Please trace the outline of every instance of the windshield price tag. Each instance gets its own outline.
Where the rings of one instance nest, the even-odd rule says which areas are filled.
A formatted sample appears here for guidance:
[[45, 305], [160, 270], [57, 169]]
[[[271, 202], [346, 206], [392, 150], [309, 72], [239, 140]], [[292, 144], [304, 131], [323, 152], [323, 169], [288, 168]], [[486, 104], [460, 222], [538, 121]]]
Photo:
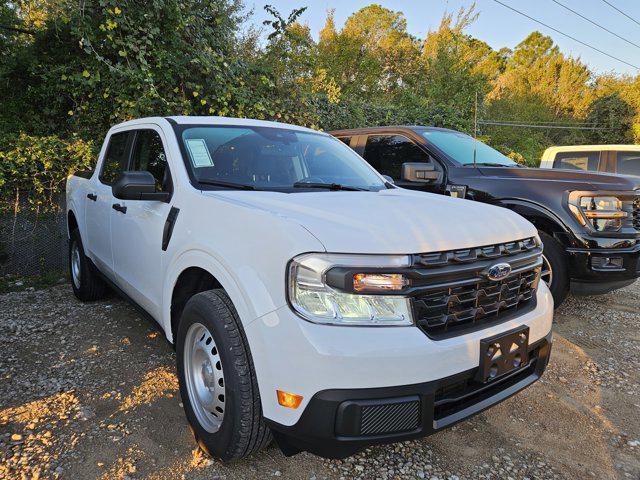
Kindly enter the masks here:
[[447, 185], [446, 190], [446, 191], [451, 197], [464, 199], [466, 195], [466, 191], [467, 187], [463, 185]]
[[191, 159], [193, 164], [195, 168], [207, 167], [211, 167], [215, 165], [214, 164], [204, 139], [186, 139], [185, 142], [190, 154]]

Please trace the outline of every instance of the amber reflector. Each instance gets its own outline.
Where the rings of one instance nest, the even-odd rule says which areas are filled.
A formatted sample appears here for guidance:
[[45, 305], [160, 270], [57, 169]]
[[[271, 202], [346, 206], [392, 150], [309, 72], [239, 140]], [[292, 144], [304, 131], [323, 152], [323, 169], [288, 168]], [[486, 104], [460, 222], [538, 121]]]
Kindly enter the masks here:
[[294, 409], [298, 408], [302, 401], [303, 397], [298, 395], [283, 391], [277, 390], [278, 403], [282, 406]]

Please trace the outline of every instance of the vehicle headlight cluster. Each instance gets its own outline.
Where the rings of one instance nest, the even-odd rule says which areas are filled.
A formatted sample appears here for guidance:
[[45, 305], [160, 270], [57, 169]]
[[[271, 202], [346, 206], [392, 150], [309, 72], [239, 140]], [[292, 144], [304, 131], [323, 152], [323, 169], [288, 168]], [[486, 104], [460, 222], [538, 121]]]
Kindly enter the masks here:
[[379, 268], [389, 269], [407, 267], [409, 260], [407, 256], [351, 255], [311, 253], [296, 257], [290, 263], [288, 273], [288, 294], [290, 303], [297, 313], [307, 320], [317, 323], [339, 325], [366, 326], [401, 326], [413, 324], [409, 299], [399, 295], [384, 295], [388, 292], [402, 290], [408, 281], [400, 274], [383, 274], [357, 273], [353, 279], [353, 289], [361, 293], [349, 293], [339, 291], [326, 284], [325, 273], [333, 267], [360, 267], [364, 269]]
[[600, 232], [618, 232], [622, 227], [624, 219], [628, 216], [627, 212], [623, 210], [623, 201], [616, 196], [611, 194], [603, 195], [594, 194], [584, 195], [577, 195], [571, 194], [569, 202], [569, 208], [582, 225], [588, 226], [595, 231]]

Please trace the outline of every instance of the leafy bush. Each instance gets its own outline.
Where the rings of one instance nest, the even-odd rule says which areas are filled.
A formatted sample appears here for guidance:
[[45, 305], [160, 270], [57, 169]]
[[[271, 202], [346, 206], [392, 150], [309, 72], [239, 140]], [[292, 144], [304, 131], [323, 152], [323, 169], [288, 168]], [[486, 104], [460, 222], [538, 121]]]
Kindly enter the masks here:
[[93, 144], [76, 138], [67, 140], [54, 136], [35, 137], [22, 133], [14, 141], [0, 142], [0, 211], [14, 210], [25, 203], [31, 208], [40, 212], [58, 208], [56, 200], [59, 194], [64, 191], [65, 182], [68, 175], [76, 171], [90, 168], [94, 161], [94, 153]]

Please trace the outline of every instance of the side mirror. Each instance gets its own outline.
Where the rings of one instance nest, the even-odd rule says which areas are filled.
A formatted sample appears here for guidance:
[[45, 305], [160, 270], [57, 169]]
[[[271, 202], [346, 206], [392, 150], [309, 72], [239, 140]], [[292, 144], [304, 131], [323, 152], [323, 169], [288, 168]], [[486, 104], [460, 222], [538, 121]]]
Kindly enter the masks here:
[[402, 163], [402, 180], [407, 182], [430, 183], [434, 183], [440, 179], [440, 172], [436, 170], [435, 166], [431, 163], [418, 162], [414, 163]]
[[388, 175], [382, 175], [382, 176], [386, 181], [392, 185], [396, 184], [395, 183], [394, 179]]
[[124, 171], [112, 186], [112, 193], [115, 198], [125, 200], [145, 200], [168, 201], [170, 194], [166, 192], [156, 192], [155, 183], [155, 179], [151, 173], [147, 171]]

